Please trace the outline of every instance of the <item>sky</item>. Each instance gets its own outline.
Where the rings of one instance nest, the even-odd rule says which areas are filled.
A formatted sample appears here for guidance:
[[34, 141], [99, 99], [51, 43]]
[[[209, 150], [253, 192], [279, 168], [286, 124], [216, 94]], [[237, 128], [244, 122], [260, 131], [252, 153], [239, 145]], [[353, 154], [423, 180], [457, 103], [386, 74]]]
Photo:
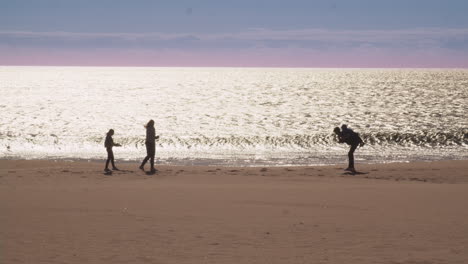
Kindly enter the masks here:
[[164, 0], [0, 0], [0, 65], [118, 66], [251, 67], [340, 67], [445, 68], [468, 68], [468, 1], [464, 0], [255, 0]]

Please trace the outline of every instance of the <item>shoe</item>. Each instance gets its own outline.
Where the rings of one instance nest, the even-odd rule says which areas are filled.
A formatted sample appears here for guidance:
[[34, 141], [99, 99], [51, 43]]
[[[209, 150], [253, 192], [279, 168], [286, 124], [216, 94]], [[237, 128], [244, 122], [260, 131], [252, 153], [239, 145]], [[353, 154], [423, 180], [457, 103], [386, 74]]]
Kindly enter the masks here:
[[117, 167], [113, 167], [112, 170], [116, 171], [120, 171], [119, 170]]
[[158, 171], [154, 168], [152, 168], [151, 171], [151, 173], [156, 173]]
[[104, 171], [106, 172], [110, 172], [111, 170], [107, 168], [105, 168]]
[[144, 170], [144, 166], [142, 165], [140, 166], [139, 167], [140, 170]]
[[347, 171], [351, 171], [355, 169], [349, 167], [343, 170]]

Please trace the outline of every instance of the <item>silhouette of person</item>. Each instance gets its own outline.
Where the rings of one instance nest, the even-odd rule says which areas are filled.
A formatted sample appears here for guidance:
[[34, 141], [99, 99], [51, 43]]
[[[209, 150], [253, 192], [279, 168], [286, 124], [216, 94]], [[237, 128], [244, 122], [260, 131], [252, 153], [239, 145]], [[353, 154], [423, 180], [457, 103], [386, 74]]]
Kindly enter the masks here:
[[350, 149], [348, 153], [348, 159], [349, 161], [348, 166], [345, 170], [353, 173], [357, 173], [356, 172], [354, 165], [354, 153], [358, 146], [362, 147], [364, 144], [358, 133], [354, 132], [353, 130], [348, 128], [346, 124], [341, 126], [341, 132], [339, 127], [335, 127], [334, 129], [334, 133], [338, 136], [338, 142], [341, 143], [345, 143], [349, 145], [350, 145]]
[[160, 138], [159, 137], [155, 135], [154, 121], [150, 120], [145, 126], [146, 130], [146, 138], [145, 142], [147, 153], [147, 155], [142, 162], [139, 168], [144, 171], [144, 167], [147, 161], [150, 160], [151, 172], [153, 173], [156, 171], [154, 167], [155, 149], [155, 140]]
[[111, 162], [112, 166], [112, 170], [119, 170], [115, 165], [114, 160], [114, 156], [112, 148], [115, 146], [117, 146], [118, 147], [122, 145], [114, 143], [112, 136], [114, 135], [114, 130], [112, 129], [110, 129], [107, 133], [105, 141], [105, 145], [104, 143], [108, 155], [104, 171], [109, 172], [111, 171], [108, 168], [109, 162]]

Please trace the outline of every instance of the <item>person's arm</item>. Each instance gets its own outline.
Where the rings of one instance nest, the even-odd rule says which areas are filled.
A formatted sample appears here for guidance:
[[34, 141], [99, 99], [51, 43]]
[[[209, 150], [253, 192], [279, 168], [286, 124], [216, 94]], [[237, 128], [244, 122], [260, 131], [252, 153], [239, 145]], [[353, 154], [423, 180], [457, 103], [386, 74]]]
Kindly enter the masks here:
[[338, 130], [338, 128], [336, 128], [335, 131], [334, 131], [338, 139], [338, 143], [344, 143], [343, 133]]
[[110, 139], [110, 145], [113, 146], [120, 147], [121, 145], [117, 143], [114, 143], [112, 136]]
[[152, 132], [152, 135], [150, 136], [154, 137], [155, 140], [159, 139], [159, 137], [160, 136], [156, 135], [156, 132], [154, 128], [153, 128], [151, 132]]
[[344, 143], [345, 142], [345, 138], [341, 135], [338, 135], [338, 142], [340, 143]]

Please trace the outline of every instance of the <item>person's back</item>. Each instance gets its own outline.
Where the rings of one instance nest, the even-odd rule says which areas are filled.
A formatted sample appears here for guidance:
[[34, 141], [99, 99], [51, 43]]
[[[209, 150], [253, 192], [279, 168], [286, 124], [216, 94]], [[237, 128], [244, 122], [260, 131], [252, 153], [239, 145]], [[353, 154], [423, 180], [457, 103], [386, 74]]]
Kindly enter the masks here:
[[341, 136], [342, 134], [343, 141], [349, 145], [355, 145], [363, 143], [363, 142], [358, 133], [355, 132], [351, 129], [346, 126], [348, 125], [342, 125]]

